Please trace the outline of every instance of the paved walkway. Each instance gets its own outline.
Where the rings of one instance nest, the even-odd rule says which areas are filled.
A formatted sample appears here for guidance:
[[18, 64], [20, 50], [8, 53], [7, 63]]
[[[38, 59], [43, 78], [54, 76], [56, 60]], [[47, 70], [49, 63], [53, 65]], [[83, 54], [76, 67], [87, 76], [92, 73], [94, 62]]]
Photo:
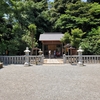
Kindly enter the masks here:
[[52, 64], [52, 66], [46, 65], [35, 65], [27, 67], [25, 67], [22, 65], [12, 65], [4, 66], [4, 68], [0, 69], [0, 100], [100, 100], [100, 64], [89, 64], [85, 66], [81, 67], [75, 65], [65, 64]]

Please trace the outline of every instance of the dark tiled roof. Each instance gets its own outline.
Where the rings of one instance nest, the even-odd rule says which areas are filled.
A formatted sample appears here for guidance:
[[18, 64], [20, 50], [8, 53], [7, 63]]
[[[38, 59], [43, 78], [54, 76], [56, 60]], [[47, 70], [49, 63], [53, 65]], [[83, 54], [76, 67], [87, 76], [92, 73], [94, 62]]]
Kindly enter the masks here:
[[60, 33], [43, 33], [45, 34], [40, 34], [39, 42], [40, 41], [60, 41], [64, 34]]

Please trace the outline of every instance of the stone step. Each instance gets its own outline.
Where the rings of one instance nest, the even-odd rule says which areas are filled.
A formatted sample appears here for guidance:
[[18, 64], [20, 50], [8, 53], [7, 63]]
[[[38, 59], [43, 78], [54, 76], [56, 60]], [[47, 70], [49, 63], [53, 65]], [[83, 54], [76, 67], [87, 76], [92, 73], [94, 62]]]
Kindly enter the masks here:
[[44, 59], [44, 63], [50, 64], [54, 63], [52, 64], [55, 64], [58, 63], [56, 64], [61, 63], [62, 64], [63, 63], [63, 59]]

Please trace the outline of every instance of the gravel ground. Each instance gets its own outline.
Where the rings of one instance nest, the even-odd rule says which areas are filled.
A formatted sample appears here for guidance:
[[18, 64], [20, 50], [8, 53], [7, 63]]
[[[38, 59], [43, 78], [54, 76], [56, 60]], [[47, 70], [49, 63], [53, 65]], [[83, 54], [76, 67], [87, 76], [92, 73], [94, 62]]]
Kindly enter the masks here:
[[75, 65], [65, 64], [53, 64], [49, 65], [47, 64], [45, 65], [37, 65], [26, 67], [25, 67], [22, 65], [12, 65], [4, 66], [4, 68], [0, 69], [0, 100], [100, 100], [100, 64], [89, 64], [85, 66], [80, 67]]

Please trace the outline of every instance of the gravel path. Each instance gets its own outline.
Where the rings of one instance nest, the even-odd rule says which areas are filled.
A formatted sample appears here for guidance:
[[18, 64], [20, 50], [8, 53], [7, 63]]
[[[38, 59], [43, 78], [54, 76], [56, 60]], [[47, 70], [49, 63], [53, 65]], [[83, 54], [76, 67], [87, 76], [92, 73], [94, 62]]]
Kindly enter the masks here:
[[48, 65], [36, 65], [28, 67], [24, 67], [23, 65], [12, 65], [4, 66], [4, 68], [0, 69], [0, 100], [100, 100], [100, 64], [96, 64], [91, 65], [91, 64], [81, 67], [75, 65], [65, 64], [54, 64], [50, 65], [46, 64]]

